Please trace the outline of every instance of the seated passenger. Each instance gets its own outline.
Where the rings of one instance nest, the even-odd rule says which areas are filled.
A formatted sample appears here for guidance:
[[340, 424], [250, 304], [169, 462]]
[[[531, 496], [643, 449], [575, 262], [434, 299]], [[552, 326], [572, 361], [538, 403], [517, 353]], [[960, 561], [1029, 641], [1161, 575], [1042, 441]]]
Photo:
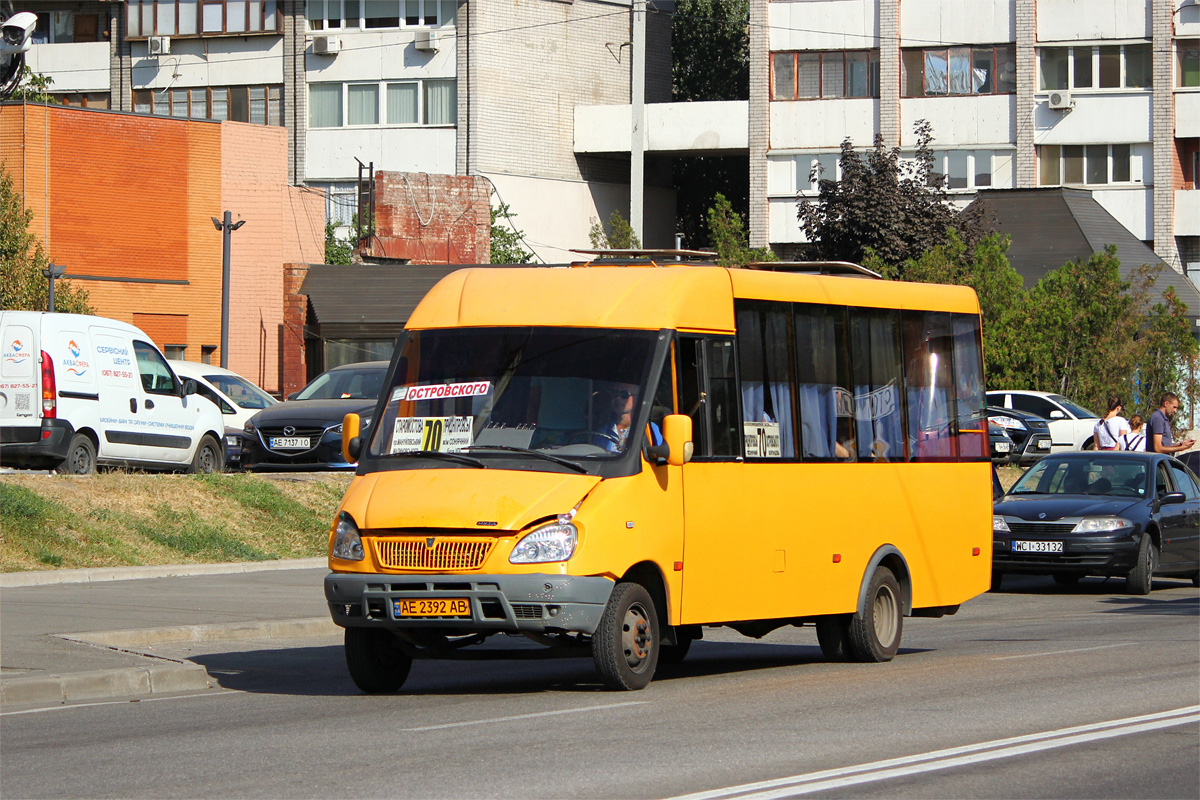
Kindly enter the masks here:
[[[638, 388], [635, 384], [618, 383], [609, 391], [610, 403], [606, 420], [592, 437], [592, 444], [612, 452], [623, 452], [626, 448], [638, 397]], [[652, 445], [659, 445], [663, 441], [661, 431], [652, 421], [649, 426]]]

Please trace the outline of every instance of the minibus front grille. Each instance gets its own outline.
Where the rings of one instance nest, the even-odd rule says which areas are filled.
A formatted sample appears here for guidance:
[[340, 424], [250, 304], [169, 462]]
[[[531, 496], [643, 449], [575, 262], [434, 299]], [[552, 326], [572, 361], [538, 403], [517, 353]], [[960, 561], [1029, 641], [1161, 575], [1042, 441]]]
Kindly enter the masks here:
[[446, 536], [421, 536], [415, 537], [382, 538], [375, 541], [376, 555], [381, 566], [386, 569], [434, 571], [461, 571], [478, 569], [484, 562], [496, 543], [493, 538]]

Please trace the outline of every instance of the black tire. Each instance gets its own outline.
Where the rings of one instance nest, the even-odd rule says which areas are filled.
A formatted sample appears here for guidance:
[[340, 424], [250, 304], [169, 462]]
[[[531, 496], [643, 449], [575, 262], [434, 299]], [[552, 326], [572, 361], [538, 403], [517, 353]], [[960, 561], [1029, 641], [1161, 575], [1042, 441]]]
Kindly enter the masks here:
[[1080, 573], [1062, 572], [1057, 572], [1052, 576], [1056, 584], [1063, 586], [1072, 586], [1078, 584], [1084, 575]]
[[1003, 581], [1004, 573], [993, 568], [991, 575], [990, 586], [989, 591], [995, 592], [1000, 591]]
[[207, 474], [223, 472], [224, 466], [223, 453], [219, 443], [211, 436], [205, 435], [201, 440], [197, 447], [194, 457], [188, 471], [192, 474]]
[[58, 468], [61, 473], [77, 475], [88, 475], [96, 473], [97, 461], [96, 446], [86, 434], [77, 433], [72, 437], [69, 447], [67, 456]]
[[1138, 595], [1148, 595], [1152, 589], [1154, 571], [1158, 564], [1158, 549], [1149, 532], [1144, 532], [1138, 549], [1137, 562], [1133, 569], [1126, 575], [1126, 590], [1129, 594]]
[[903, 622], [903, 609], [899, 583], [890, 568], [880, 566], [876, 568], [869, 582], [862, 613], [856, 613], [850, 619], [848, 628], [850, 652], [855, 661], [866, 663], [890, 661], [895, 655], [901, 641]]
[[851, 615], [831, 615], [817, 620], [816, 627], [818, 642], [825, 658], [831, 662], [847, 662], [852, 660], [851, 648], [849, 638], [849, 627]]
[[666, 644], [660, 644], [658, 660], [658, 665], [677, 665], [683, 662], [691, 648], [693, 637], [689, 634], [682, 631], [676, 631], [676, 644], [672, 645]]
[[651, 683], [661, 651], [659, 621], [652, 597], [640, 584], [624, 582], [615, 586], [600, 622], [592, 638], [593, 659], [606, 688], [614, 690], [639, 690]]
[[404, 683], [410, 672], [412, 660], [402, 649], [396, 637], [387, 631], [378, 629], [346, 628], [344, 639], [345, 658], [352, 680], [361, 691], [371, 694], [396, 692]]

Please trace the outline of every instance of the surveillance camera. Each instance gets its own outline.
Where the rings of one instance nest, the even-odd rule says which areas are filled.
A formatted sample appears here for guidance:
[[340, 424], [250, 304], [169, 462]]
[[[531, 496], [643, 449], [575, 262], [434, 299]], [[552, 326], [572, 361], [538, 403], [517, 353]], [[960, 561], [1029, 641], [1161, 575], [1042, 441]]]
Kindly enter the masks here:
[[31, 12], [20, 12], [10, 17], [2, 23], [2, 39], [0, 39], [0, 53], [9, 54], [15, 54], [27, 52], [31, 45], [31, 38], [37, 23], [37, 15]]

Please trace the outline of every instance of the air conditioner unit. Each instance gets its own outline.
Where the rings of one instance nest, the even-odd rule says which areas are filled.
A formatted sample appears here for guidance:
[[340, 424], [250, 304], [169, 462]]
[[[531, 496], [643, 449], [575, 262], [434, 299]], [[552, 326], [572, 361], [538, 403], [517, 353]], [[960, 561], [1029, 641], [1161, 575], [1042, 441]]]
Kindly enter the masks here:
[[415, 32], [414, 45], [418, 51], [437, 52], [439, 48], [440, 33], [438, 31], [426, 30], [418, 30]]
[[1074, 106], [1074, 103], [1069, 92], [1063, 91], [1054, 91], [1049, 94], [1048, 101], [1048, 107], [1053, 110], [1068, 110]]
[[169, 36], [148, 37], [148, 51], [149, 55], [164, 55], [170, 53], [171, 41]]
[[340, 50], [340, 39], [335, 36], [317, 36], [313, 38], [313, 53], [319, 55], [336, 55]]

